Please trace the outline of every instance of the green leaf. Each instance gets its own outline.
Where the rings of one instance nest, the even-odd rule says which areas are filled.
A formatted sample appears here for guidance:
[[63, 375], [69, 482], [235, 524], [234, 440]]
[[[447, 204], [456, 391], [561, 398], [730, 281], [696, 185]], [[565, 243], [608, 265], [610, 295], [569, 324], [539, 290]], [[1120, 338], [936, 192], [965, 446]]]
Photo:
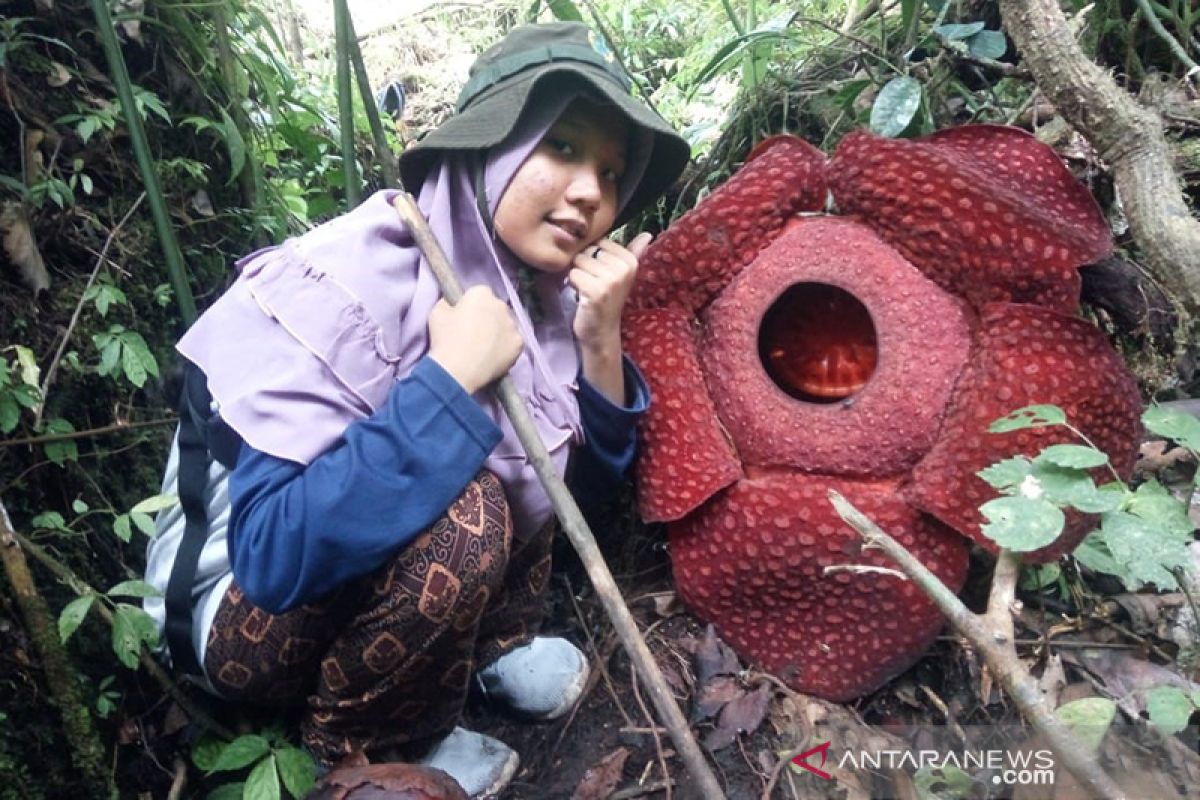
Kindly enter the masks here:
[[0, 394], [0, 433], [9, 434], [18, 426], [20, 415], [20, 409], [11, 393], [3, 390]]
[[275, 752], [276, 761], [279, 773], [284, 785], [293, 798], [305, 798], [314, 785], [316, 777], [316, 766], [312, 757], [305, 751], [295, 747], [288, 746], [282, 748]]
[[117, 596], [122, 596], [146, 598], [147, 597], [161, 597], [162, 593], [157, 588], [142, 580], [129, 580], [117, 584], [108, 590], [106, 594], [110, 597]]
[[1140, 485], [1127, 505], [1127, 510], [1136, 516], [1142, 518], [1168, 535], [1179, 539], [1190, 540], [1194, 527], [1185, 505], [1170, 494], [1157, 480], [1151, 479]]
[[969, 51], [975, 57], [992, 60], [999, 60], [1007, 50], [1007, 41], [1003, 32], [991, 30], [982, 30], [969, 38], [967, 42]]
[[251, 772], [246, 781], [243, 792], [243, 800], [280, 800], [281, 790], [274, 755], [271, 755], [258, 763]]
[[556, 20], [564, 21], [583, 22], [582, 15], [575, 5], [569, 0], [547, 0], [546, 4], [554, 16]]
[[913, 774], [913, 783], [919, 800], [937, 800], [972, 797], [975, 791], [974, 781], [969, 774], [951, 764], [937, 768], [923, 766]]
[[915, 79], [907, 76], [899, 76], [891, 80], [881, 89], [872, 107], [870, 119], [870, 127], [873, 132], [884, 137], [896, 137], [908, 127], [919, 109], [924, 87]]
[[1035, 591], [1043, 589], [1055, 583], [1061, 575], [1061, 568], [1055, 563], [1041, 565], [1023, 564], [1020, 584], [1021, 588], [1030, 591]]
[[[76, 461], [78, 457], [78, 450], [76, 441], [69, 439], [45, 443], [43, 448], [47, 458], [57, 465], [62, 466], [67, 460]], [[51, 434], [57, 434], [74, 432], [75, 428], [69, 421], [61, 418], [56, 418], [47, 422], [45, 426], [45, 432]]]
[[226, 744], [223, 740], [210, 733], [205, 733], [192, 748], [191, 757], [194, 764], [197, 768], [205, 772], [211, 772]]
[[78, 628], [83, 621], [95, 599], [96, 594], [88, 594], [79, 597], [67, 604], [59, 615], [58, 622], [58, 630], [61, 642], [65, 643]]
[[76, 515], [86, 513], [89, 509], [88, 504], [80, 498], [76, 498], [71, 504], [72, 510]]
[[932, 29], [934, 33], [947, 39], [952, 40], [964, 40], [985, 29], [985, 23], [981, 21], [976, 22], [957, 24], [944, 24], [936, 26]]
[[246, 164], [246, 150], [245, 143], [240, 131], [234, 121], [225, 110], [221, 108], [222, 122], [221, 127], [230, 158], [230, 176], [226, 185], [230, 185], [240, 175]]
[[1087, 697], [1068, 703], [1058, 708], [1055, 713], [1088, 748], [1094, 753], [1098, 751], [1105, 735], [1115, 718], [1116, 704], [1109, 699], [1097, 697]]
[[254, 734], [247, 734], [239, 737], [225, 746], [220, 755], [209, 771], [216, 772], [240, 769], [262, 758], [269, 753], [270, 749], [268, 742], [261, 736]]
[[1172, 537], [1162, 529], [1139, 517], [1125, 511], [1113, 511], [1102, 516], [1100, 532], [1105, 546], [1123, 573], [1122, 579], [1131, 590], [1146, 582], [1164, 590], [1177, 588], [1177, 581], [1171, 570], [1177, 568], [1186, 568], [1190, 562], [1187, 541]]
[[1032, 463], [1027, 457], [1019, 455], [996, 463], [976, 473], [981, 478], [994, 488], [1001, 490], [1020, 485], [1031, 472], [1032, 468]]
[[1194, 416], [1178, 410], [1164, 408], [1160, 406], [1152, 406], [1143, 413], [1142, 422], [1148, 430], [1156, 435], [1171, 440], [1192, 451], [1200, 453], [1200, 420]]
[[139, 512], [130, 512], [129, 516], [135, 526], [144, 534], [150, 538], [154, 538], [157, 531], [153, 519], [149, 515]]
[[48, 511], [37, 515], [30, 521], [34, 529], [69, 531], [65, 524], [65, 520], [60, 512], [52, 511]]
[[1119, 577], [1127, 587], [1131, 581], [1127, 572], [1112, 556], [1105, 542], [1103, 534], [1096, 530], [1084, 538], [1072, 554], [1081, 564], [1091, 570]]
[[981, 526], [982, 532], [1001, 547], [1016, 552], [1027, 552], [1036, 550], [1054, 541], [1062, 531], [1065, 519], [1062, 511], [1045, 499], [1024, 497], [1001, 497], [981, 505], [980, 511], [990, 521]]
[[118, 538], [127, 543], [131, 540], [132, 536], [131, 522], [129, 514], [120, 514], [114, 520], [113, 525], [113, 529]]
[[219, 786], [207, 795], [207, 800], [242, 800], [243, 796], [244, 785], [243, 781]]
[[994, 421], [988, 428], [988, 433], [1003, 433], [1032, 428], [1066, 424], [1066, 415], [1059, 407], [1052, 405], [1031, 405], [1014, 411], [1007, 415]]
[[1046, 463], [1066, 468], [1085, 469], [1102, 466], [1108, 462], [1108, 456], [1095, 448], [1081, 445], [1065, 444], [1056, 444], [1046, 447], [1035, 459], [1035, 463], [1040, 464]]
[[1178, 687], [1170, 686], [1160, 686], [1146, 691], [1146, 705], [1151, 723], [1167, 736], [1183, 731], [1187, 726], [1194, 707], [1188, 695]]
[[121, 366], [127, 379], [136, 387], [141, 388], [145, 383], [147, 375], [141, 360], [133, 349], [126, 343], [121, 349]]
[[902, 30], [906, 32], [909, 31], [914, 23], [914, 18], [920, 9], [920, 4], [919, 0], [901, 0], [901, 20]]
[[854, 102], [863, 91], [873, 83], [868, 79], [862, 79], [849, 82], [838, 91], [832, 98], [833, 103], [844, 110], [848, 110], [852, 107]]
[[1096, 487], [1090, 475], [1078, 469], [1061, 468], [1050, 464], [1040, 464], [1035, 463], [1032, 475], [1043, 492], [1046, 499], [1060, 506], [1071, 506], [1087, 513], [1099, 513], [1116, 510], [1125, 501], [1125, 491], [1102, 490]]
[[165, 494], [158, 494], [144, 499], [137, 503], [130, 511], [137, 513], [151, 514], [167, 508], [173, 507], [179, 503], [179, 499], [177, 495]]
[[121, 360], [123, 349], [120, 340], [112, 339], [101, 349], [101, 359], [97, 371], [102, 376], [106, 376], [112, 374]]
[[119, 660], [130, 669], [136, 669], [141, 648], [143, 644], [151, 648], [158, 642], [158, 631], [154, 620], [142, 609], [126, 604], [117, 604], [114, 609], [113, 618], [112, 647]]

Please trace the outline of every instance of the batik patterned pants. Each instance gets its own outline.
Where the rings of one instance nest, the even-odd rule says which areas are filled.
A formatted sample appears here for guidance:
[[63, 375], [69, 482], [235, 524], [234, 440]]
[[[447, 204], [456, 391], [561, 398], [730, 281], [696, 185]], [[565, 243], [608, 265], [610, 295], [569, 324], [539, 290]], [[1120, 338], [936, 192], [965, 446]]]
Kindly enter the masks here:
[[206, 670], [218, 692], [234, 701], [273, 705], [306, 704], [302, 732], [305, 744], [321, 762], [332, 764], [355, 749], [378, 753], [447, 733], [458, 722], [473, 672], [534, 635], [540, 622], [542, 601], [549, 577], [553, 525], [514, 545], [508, 506], [501, 483], [489, 472], [482, 470], [441, 518], [374, 574], [345, 586], [321, 601], [276, 616], [255, 607], [234, 583], [223, 598], [210, 633], [205, 660]]

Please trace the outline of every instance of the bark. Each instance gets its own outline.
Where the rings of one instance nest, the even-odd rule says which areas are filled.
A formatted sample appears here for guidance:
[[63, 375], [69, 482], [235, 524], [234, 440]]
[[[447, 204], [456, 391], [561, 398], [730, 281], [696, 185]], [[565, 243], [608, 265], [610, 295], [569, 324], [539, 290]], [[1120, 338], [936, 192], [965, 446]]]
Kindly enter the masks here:
[[1088, 59], [1074, 39], [1057, 0], [999, 0], [1004, 24], [1041, 90], [1069, 122], [1086, 137], [1111, 168], [1134, 239], [1144, 255], [1149, 268], [1173, 296], [1194, 315], [1200, 314], [1200, 223], [1190, 215], [1158, 114], [1139, 106], [1132, 97], [1117, 85], [1110, 74]]

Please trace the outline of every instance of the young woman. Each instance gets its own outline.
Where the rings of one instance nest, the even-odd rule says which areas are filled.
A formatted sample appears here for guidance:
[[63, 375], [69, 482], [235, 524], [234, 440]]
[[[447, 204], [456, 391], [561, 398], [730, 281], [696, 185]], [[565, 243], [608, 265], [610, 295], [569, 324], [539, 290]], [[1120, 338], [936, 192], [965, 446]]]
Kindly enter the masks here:
[[[495, 739], [457, 727], [469, 684], [475, 679], [492, 700], [526, 717], [552, 719], [573, 707], [587, 678], [587, 661], [564, 639], [536, 636], [550, 567], [551, 506], [489, 386], [506, 372], [512, 376], [558, 469], [570, 472], [581, 503], [609, 492], [632, 461], [636, 420], [650, 400], [643, 380], [620, 350], [620, 317], [647, 234], [623, 246], [605, 236], [666, 189], [687, 162], [688, 147], [656, 114], [629, 96], [630, 83], [586, 26], [561, 23], [518, 28], [478, 59], [458, 103], [458, 113], [401, 157], [402, 174], [468, 290], [454, 308], [441, 301], [435, 279], [383, 191], [340, 219], [239, 261], [240, 277], [181, 340], [178, 350], [202, 371], [222, 423], [237, 434], [240, 449], [232, 471], [214, 463], [207, 476], [208, 534], [192, 584], [192, 643], [208, 689], [236, 701], [305, 705], [302, 740], [324, 765], [360, 749], [373, 759], [411, 759], [447, 770], [472, 796], [496, 792], [515, 774], [517, 754]], [[180, 550], [185, 514], [176, 508], [162, 514], [148, 555], [148, 579], [165, 588]], [[164, 480], [164, 492], [174, 492], [179, 470], [178, 442]], [[160, 599], [146, 604], [160, 622], [167, 616]]]

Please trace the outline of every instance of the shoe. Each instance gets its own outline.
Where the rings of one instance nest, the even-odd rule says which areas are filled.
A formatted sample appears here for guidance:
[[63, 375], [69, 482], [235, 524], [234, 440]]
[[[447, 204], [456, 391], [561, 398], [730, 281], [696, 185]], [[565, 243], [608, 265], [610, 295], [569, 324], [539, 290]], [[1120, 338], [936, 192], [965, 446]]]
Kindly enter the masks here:
[[590, 673], [588, 661], [580, 650], [565, 639], [554, 637], [535, 637], [529, 643], [506, 654], [478, 672], [476, 678], [488, 699], [505, 706], [510, 710], [538, 720], [551, 720], [566, 714], [580, 699]]
[[496, 795], [504, 789], [515, 775], [519, 764], [519, 756], [515, 751], [497, 739], [456, 726], [452, 732], [435, 745], [416, 763], [444, 771], [460, 785], [470, 798], [487, 798]]

